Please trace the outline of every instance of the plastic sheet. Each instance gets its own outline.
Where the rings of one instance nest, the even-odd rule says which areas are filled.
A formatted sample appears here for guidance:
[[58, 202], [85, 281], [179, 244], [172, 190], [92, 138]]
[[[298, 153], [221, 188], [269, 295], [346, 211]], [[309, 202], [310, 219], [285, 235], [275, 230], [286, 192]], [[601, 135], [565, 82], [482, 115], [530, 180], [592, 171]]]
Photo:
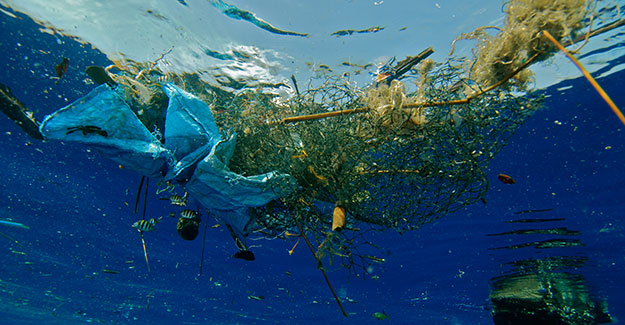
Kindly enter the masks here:
[[78, 142], [97, 149], [107, 156], [127, 168], [149, 177], [156, 177], [166, 170], [168, 165], [173, 163], [174, 158], [170, 151], [164, 148], [157, 139], [139, 120], [120, 95], [105, 85], [100, 85], [84, 97], [46, 117], [40, 126], [40, 130], [46, 139], [52, 139]]
[[227, 166], [236, 146], [235, 132], [223, 139], [208, 105], [193, 95], [171, 84], [167, 84], [162, 87], [169, 100], [165, 122], [164, 143], [160, 142], [141, 122], [119, 94], [105, 84], [96, 88], [86, 96], [46, 117], [39, 128], [45, 138], [82, 143], [100, 150], [103, 154], [130, 169], [149, 177], [162, 177], [166, 180], [175, 180], [180, 184], [185, 184], [189, 195], [221, 221], [233, 227], [237, 233], [245, 235], [249, 232], [254, 222], [247, 208], [262, 206], [273, 200], [288, 194], [297, 187], [290, 175], [274, 172], [253, 176], [243, 176], [230, 171]]

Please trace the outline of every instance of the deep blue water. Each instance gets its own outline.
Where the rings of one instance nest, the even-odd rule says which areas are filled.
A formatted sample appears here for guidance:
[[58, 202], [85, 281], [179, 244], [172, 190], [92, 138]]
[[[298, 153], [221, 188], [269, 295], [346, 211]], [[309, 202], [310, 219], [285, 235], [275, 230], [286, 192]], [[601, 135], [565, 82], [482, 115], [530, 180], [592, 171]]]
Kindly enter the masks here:
[[[137, 218], [131, 213], [139, 177], [79, 145], [31, 140], [9, 120], [0, 116], [0, 201], [0, 216], [31, 226], [29, 230], [0, 226], [0, 232], [20, 242], [0, 237], [2, 263], [0, 267], [0, 324], [61, 324], [91, 322], [152, 324], [315, 323], [378, 323], [372, 314], [384, 310], [395, 324], [491, 324], [489, 299], [490, 280], [511, 270], [505, 263], [525, 258], [553, 256], [587, 256], [587, 264], [570, 272], [583, 275], [593, 295], [606, 301], [614, 319], [624, 319], [625, 227], [623, 216], [625, 191], [623, 125], [582, 77], [547, 89], [546, 106], [529, 119], [491, 163], [489, 170], [490, 189], [485, 204], [472, 205], [409, 234], [377, 233], [368, 238], [390, 252], [387, 261], [374, 269], [380, 280], [351, 276], [342, 269], [330, 273], [330, 279], [341, 297], [350, 316], [344, 320], [311, 256], [301, 242], [293, 255], [287, 253], [295, 241], [254, 241], [256, 261], [248, 262], [231, 258], [234, 248], [225, 228], [209, 228], [202, 277], [197, 277], [201, 241], [182, 242], [174, 230], [174, 219], [166, 219], [162, 228], [146, 236], [152, 271], [147, 273], [139, 236], [130, 226]], [[37, 26], [27, 19], [15, 20], [0, 15], [2, 65], [0, 80], [40, 118], [86, 94], [93, 87], [83, 83], [85, 66], [107, 64], [106, 57], [87, 45], [37, 31]], [[548, 249], [491, 250], [495, 248], [554, 237], [546, 235], [492, 237], [487, 235], [536, 226], [504, 222], [521, 217], [564, 218], [555, 225], [582, 232], [577, 238], [584, 246]], [[598, 80], [619, 107], [625, 107], [624, 72], [619, 72]], [[148, 199], [147, 215], [160, 216], [175, 210], [162, 200]], [[71, 59], [68, 74], [57, 83], [49, 78], [62, 57]], [[499, 172], [512, 175], [517, 183], [507, 186], [496, 179]], [[518, 210], [554, 209], [540, 214], [514, 215]], [[248, 299], [249, 295], [264, 296], [263, 300]], [[118, 270], [119, 274], [104, 273], [102, 269]], [[573, 88], [562, 91], [556, 90], [568, 84]]]

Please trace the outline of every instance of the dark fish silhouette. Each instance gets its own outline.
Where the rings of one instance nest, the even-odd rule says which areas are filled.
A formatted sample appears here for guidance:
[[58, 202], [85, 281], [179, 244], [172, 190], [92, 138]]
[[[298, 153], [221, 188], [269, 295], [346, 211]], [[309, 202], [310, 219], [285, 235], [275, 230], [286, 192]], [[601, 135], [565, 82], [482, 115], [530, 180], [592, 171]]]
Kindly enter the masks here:
[[96, 83], [99, 85], [105, 83], [111, 87], [113, 87], [117, 85], [117, 84], [110, 76], [103, 67], [99, 66], [88, 66], [85, 71], [88, 76]]
[[69, 63], [69, 59], [65, 58], [63, 58], [61, 62], [62, 63], [57, 64], [55, 68], [57, 76], [60, 78], [63, 77], [63, 76], [67, 71]]

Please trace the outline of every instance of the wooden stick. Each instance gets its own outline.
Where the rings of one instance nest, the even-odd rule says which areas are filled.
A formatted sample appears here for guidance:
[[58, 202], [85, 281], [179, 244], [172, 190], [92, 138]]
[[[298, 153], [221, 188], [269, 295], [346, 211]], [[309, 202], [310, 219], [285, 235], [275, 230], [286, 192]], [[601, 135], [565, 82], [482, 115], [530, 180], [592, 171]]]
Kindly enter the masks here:
[[361, 108], [351, 109], [346, 110], [334, 111], [322, 113], [307, 115], [284, 118], [279, 122], [283, 123], [293, 123], [301, 121], [320, 119], [324, 118], [357, 113], [364, 112], [369, 110], [366, 106]]
[[301, 235], [305, 240], [313, 256], [318, 262], [319, 268], [323, 275], [325, 280], [335, 299], [340, 308], [343, 315], [347, 318], [347, 314], [342, 305], [340, 300], [336, 294], [332, 287], [325, 271], [323, 268], [321, 260], [315, 252], [311, 244], [307, 238], [303, 230], [296, 217], [292, 216], [298, 228]]
[[545, 30], [541, 33], [550, 41], [572, 61], [583, 74], [590, 83], [604, 100], [610, 107], [623, 124], [625, 125], [625, 117], [619, 109], [614, 103], [608, 95], [583, 66], [580, 62], [565, 49], [549, 32]]

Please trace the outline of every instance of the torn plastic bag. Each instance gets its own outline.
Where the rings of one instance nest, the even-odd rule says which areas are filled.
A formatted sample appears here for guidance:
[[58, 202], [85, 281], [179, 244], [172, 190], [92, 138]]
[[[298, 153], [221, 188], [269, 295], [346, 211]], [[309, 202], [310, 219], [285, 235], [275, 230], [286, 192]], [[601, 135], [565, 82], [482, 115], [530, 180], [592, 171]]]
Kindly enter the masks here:
[[234, 152], [236, 140], [236, 134], [232, 134], [226, 139], [217, 143], [206, 157], [198, 163], [192, 177], [186, 185], [188, 193], [223, 220], [245, 235], [249, 233], [254, 222], [248, 208], [262, 206], [280, 197], [287, 195], [297, 187], [295, 181], [290, 175], [273, 172], [252, 176], [243, 176], [230, 171], [227, 165]]
[[238, 234], [248, 235], [254, 222], [248, 208], [265, 205], [269, 202], [289, 193], [296, 188], [295, 182], [290, 176], [274, 172], [255, 176], [246, 177], [230, 171], [227, 165], [234, 152], [236, 141], [236, 134], [234, 133], [223, 139], [207, 104], [195, 96], [171, 84], [162, 86], [169, 99], [165, 125], [165, 147], [175, 154], [177, 162], [164, 179], [174, 179], [186, 183], [186, 189], [190, 196], [213, 213], [214, 217], [231, 226]]
[[176, 159], [176, 163], [166, 176], [165, 180], [177, 179], [184, 182], [191, 177], [193, 166], [201, 159], [210, 153], [211, 149], [222, 138], [208, 105], [197, 97], [169, 83], [161, 87], [169, 99], [165, 123], [165, 147], [172, 152]]
[[163, 147], [160, 143], [139, 120], [120, 95], [106, 85], [100, 85], [84, 97], [46, 117], [40, 126], [40, 132], [48, 139], [79, 142], [94, 147], [113, 160], [121, 164], [128, 169], [136, 171], [142, 175], [153, 177], [162, 176], [173, 162], [174, 158], [170, 151]]
[[264, 205], [293, 191], [297, 186], [290, 175], [275, 172], [247, 177], [232, 172], [226, 167], [234, 152], [237, 137], [234, 133], [223, 139], [207, 104], [195, 96], [171, 84], [165, 84], [163, 90], [169, 98], [165, 123], [164, 146], [159, 142], [139, 120], [117, 92], [102, 84], [86, 96], [45, 118], [40, 127], [42, 134], [47, 138], [83, 143], [97, 148], [112, 159], [145, 176], [154, 177], [165, 175], [166, 180], [175, 179], [185, 185], [189, 196], [196, 200], [222, 222], [231, 226], [238, 234], [247, 235], [255, 221], [249, 212], [249, 208]]

